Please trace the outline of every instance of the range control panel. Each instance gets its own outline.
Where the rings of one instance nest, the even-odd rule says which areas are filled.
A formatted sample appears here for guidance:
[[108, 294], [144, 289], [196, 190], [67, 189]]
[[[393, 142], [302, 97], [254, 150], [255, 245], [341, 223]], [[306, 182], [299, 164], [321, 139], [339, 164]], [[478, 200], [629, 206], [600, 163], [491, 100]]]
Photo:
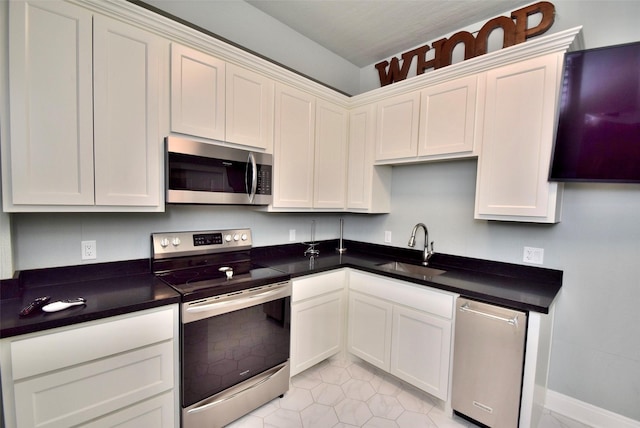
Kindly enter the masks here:
[[191, 255], [225, 252], [242, 250], [251, 248], [252, 244], [251, 229], [227, 229], [225, 230], [215, 230], [191, 232], [176, 232], [154, 233], [151, 236], [151, 249], [153, 258], [158, 259], [172, 257], [179, 257]]

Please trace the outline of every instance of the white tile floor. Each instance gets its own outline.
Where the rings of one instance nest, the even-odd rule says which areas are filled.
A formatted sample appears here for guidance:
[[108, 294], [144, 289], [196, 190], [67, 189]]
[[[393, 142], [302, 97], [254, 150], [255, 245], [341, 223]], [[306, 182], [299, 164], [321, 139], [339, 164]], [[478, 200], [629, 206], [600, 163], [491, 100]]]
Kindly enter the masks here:
[[[355, 427], [376, 428], [472, 428], [474, 425], [456, 416], [452, 419], [445, 415], [442, 403], [411, 386], [365, 363], [332, 359], [315, 366], [292, 378], [290, 389], [283, 398], [277, 398], [231, 424], [229, 428], [349, 428]], [[587, 428], [587, 426], [555, 414], [545, 412], [538, 428]]]

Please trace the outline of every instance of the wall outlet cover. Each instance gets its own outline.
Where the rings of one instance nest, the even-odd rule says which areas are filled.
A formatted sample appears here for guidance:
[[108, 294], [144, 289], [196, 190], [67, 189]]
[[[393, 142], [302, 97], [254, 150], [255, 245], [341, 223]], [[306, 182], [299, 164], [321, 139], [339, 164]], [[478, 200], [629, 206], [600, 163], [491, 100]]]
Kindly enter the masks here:
[[530, 247], [524, 247], [523, 258], [523, 262], [535, 264], [543, 264], [544, 249], [540, 248]]
[[384, 234], [384, 242], [387, 243], [391, 243], [392, 241], [392, 232], [390, 231], [385, 231]]
[[97, 248], [95, 239], [88, 241], [81, 241], [81, 259], [84, 260], [97, 259]]

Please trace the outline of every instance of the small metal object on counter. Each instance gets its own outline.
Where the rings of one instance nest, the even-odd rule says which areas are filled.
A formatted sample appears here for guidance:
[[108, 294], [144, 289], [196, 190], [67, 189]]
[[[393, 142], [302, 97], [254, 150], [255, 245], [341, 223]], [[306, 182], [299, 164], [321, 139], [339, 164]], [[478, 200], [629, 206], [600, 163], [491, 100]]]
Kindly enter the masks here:
[[22, 318], [39, 312], [46, 303], [50, 300], [50, 296], [44, 296], [34, 299], [30, 304], [20, 310], [19, 314]]
[[426, 225], [422, 223], [417, 223], [414, 227], [411, 233], [410, 240], [409, 238], [408, 245], [410, 247], [415, 247], [415, 236], [419, 228], [423, 228], [425, 235], [424, 247], [423, 252], [423, 260], [422, 265], [427, 267], [429, 259], [430, 259], [434, 253], [433, 246], [434, 242], [431, 240], [431, 248], [429, 251], [429, 236], [428, 231]]
[[55, 312], [59, 311], [64, 310], [70, 307], [80, 305], [86, 305], [86, 301], [83, 297], [79, 297], [75, 299], [63, 300], [50, 303], [42, 307], [42, 311], [47, 312]]
[[347, 251], [343, 244], [343, 237], [344, 225], [344, 221], [341, 217], [340, 222], [340, 227], [339, 232], [340, 230], [339, 239], [339, 248], [336, 249], [337, 252], [341, 254]]

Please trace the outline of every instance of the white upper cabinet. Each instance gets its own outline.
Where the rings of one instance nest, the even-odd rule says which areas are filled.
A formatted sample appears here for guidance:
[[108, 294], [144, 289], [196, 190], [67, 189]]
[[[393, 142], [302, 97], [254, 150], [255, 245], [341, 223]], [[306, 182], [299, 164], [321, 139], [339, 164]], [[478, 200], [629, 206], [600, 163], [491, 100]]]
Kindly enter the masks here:
[[133, 26], [108, 18], [95, 15], [84, 9], [65, 2], [10, 2], [10, 106], [11, 128], [10, 141], [3, 144], [3, 155], [10, 153], [10, 168], [3, 168], [4, 204], [6, 211], [159, 211], [164, 210], [162, 170], [162, 139], [160, 135], [163, 86], [167, 86], [166, 67], [168, 44], [166, 40]]
[[166, 84], [164, 69], [168, 42], [151, 33], [109, 18], [95, 16], [94, 21], [94, 103], [95, 197], [97, 205], [121, 205], [158, 206], [164, 193], [162, 182], [163, 148], [163, 137], [160, 133], [161, 102], [160, 97], [160, 87]]
[[346, 203], [347, 152], [348, 126], [349, 116], [347, 110], [341, 107], [323, 100], [318, 99], [316, 103], [316, 132], [314, 166], [314, 191], [313, 204], [314, 208], [321, 208], [344, 209]]
[[313, 204], [314, 154], [316, 110], [315, 97], [307, 93], [285, 85], [277, 84], [275, 96], [275, 121], [273, 203], [273, 208], [312, 208]]
[[4, 189], [5, 210], [11, 210], [20, 205], [94, 205], [92, 63], [92, 14], [82, 8], [63, 2], [10, 2], [10, 73], [11, 164], [10, 189], [5, 170]]
[[273, 149], [274, 102], [274, 92], [275, 84], [273, 80], [254, 72], [231, 64], [226, 65], [226, 141], [265, 150], [267, 152], [271, 153]]
[[377, 113], [377, 140], [376, 161], [383, 164], [435, 160], [477, 155], [475, 143], [479, 140], [478, 129], [478, 117], [481, 112], [478, 108], [479, 95], [483, 87], [478, 83], [482, 81], [481, 75], [474, 75], [469, 76], [433, 85], [401, 95], [394, 96], [378, 102]]
[[225, 62], [205, 53], [172, 42], [171, 49], [171, 131], [210, 139], [225, 140]]
[[275, 98], [274, 182], [273, 187], [274, 198], [272, 208], [276, 210], [306, 210], [310, 209], [343, 210], [346, 203], [348, 112], [345, 108], [315, 97], [307, 92], [282, 84], [277, 84]]
[[375, 144], [375, 120], [376, 108], [374, 104], [370, 104], [350, 110], [348, 153], [347, 198], [347, 207], [348, 211], [378, 213], [388, 213], [390, 209], [391, 166], [374, 166]]
[[274, 81], [260, 74], [221, 60], [203, 52], [174, 43], [171, 48], [171, 131], [204, 138], [242, 145], [268, 152], [273, 150], [274, 98]]
[[420, 129], [419, 134], [418, 156], [451, 155], [457, 153], [467, 155], [473, 154], [476, 137], [476, 118], [478, 114], [478, 86], [479, 74], [466, 77], [429, 87], [421, 91]]
[[478, 162], [475, 217], [480, 219], [508, 220], [547, 223], [560, 222], [561, 185], [548, 182], [548, 174], [555, 127], [556, 110], [563, 54], [555, 53], [488, 70], [483, 138], [482, 147]]
[[420, 93], [416, 91], [382, 100], [377, 103], [377, 119], [376, 160], [381, 161], [413, 157], [417, 155], [419, 125], [420, 99]]

